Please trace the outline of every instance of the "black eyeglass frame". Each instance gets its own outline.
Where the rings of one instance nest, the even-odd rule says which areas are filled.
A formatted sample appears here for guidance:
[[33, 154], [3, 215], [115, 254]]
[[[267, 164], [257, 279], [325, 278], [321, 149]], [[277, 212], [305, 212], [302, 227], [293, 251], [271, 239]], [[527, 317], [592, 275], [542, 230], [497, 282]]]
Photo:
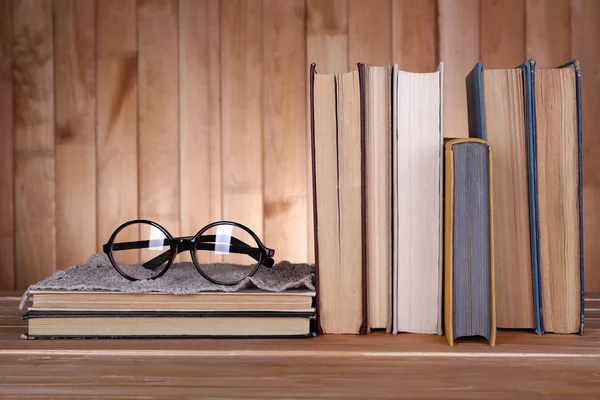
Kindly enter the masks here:
[[[274, 263], [273, 257], [276, 251], [266, 247], [254, 232], [244, 225], [230, 221], [217, 221], [207, 225], [197, 232], [194, 236], [174, 237], [163, 227], [154, 221], [142, 219], [136, 219], [124, 223], [117, 228], [112, 234], [107, 243], [103, 245], [103, 251], [108, 257], [115, 270], [123, 277], [131, 281], [136, 281], [141, 279], [132, 277], [121, 270], [114, 258], [113, 253], [113, 249], [114, 241], [121, 230], [131, 225], [138, 224], [148, 224], [158, 229], [165, 235], [169, 248], [168, 252], [170, 256], [165, 267], [160, 273], [153, 277], [148, 278], [153, 280], [161, 277], [166, 273], [179, 253], [186, 251], [190, 251], [191, 257], [196, 270], [206, 279], [214, 284], [231, 286], [237, 284], [245, 279], [254, 275], [261, 265], [271, 269]], [[255, 241], [259, 249], [257, 264], [249, 274], [239, 280], [231, 282], [224, 282], [210, 277], [200, 268], [200, 264], [196, 257], [198, 239], [202, 237], [205, 232], [214, 227], [221, 225], [230, 225], [241, 229], [247, 232]], [[247, 254], [256, 260], [256, 257], [249, 252], [240, 251], [240, 253]], [[244, 243], [239, 241], [250, 249], [257, 249]]]

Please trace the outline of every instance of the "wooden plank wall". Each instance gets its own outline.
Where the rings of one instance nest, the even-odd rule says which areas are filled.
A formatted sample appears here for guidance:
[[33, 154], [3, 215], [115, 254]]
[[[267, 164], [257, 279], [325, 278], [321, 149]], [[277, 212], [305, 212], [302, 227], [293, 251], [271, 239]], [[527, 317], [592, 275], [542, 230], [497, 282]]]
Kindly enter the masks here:
[[315, 61], [320, 72], [340, 72], [355, 68], [356, 61], [378, 64], [393, 60], [404, 70], [433, 71], [441, 59], [445, 62], [444, 135], [467, 136], [464, 78], [475, 62], [482, 60], [487, 68], [508, 68], [533, 57], [540, 67], [551, 67], [576, 58], [581, 62], [584, 106], [584, 194], [586, 291], [600, 291], [600, 246], [594, 246], [600, 234], [600, 153], [600, 140], [593, 130], [600, 122], [600, 2], [593, 0], [161, 0], [0, 0], [0, 289], [20, 289], [99, 250], [119, 223], [138, 217], [154, 219], [174, 234], [193, 234], [210, 221], [230, 219], [245, 223], [277, 252], [277, 260], [310, 261], [314, 259], [308, 127], [308, 65]]

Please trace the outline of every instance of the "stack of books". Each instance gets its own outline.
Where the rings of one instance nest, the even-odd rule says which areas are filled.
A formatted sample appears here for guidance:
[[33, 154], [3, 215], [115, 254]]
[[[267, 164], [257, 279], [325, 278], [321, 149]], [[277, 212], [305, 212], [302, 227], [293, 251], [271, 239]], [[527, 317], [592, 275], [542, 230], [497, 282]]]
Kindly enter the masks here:
[[105, 291], [79, 291], [31, 290], [32, 305], [24, 316], [28, 323], [28, 338], [98, 338], [151, 337], [155, 338], [178, 337], [304, 337], [313, 335], [314, 307], [314, 291], [302, 290], [291, 290], [280, 293], [249, 289], [236, 292], [205, 292], [188, 295], [178, 295], [158, 293], [128, 293]]
[[118, 275], [104, 254], [95, 254], [87, 263], [62, 270], [31, 286], [23, 296], [21, 307], [29, 306], [23, 318], [28, 321], [27, 338], [35, 339], [54, 338], [175, 338], [220, 337], [310, 337], [315, 335], [315, 312], [314, 267], [306, 264], [279, 263], [267, 271], [259, 270], [252, 278], [247, 278], [234, 286], [217, 285], [204, 280], [190, 262], [175, 263], [166, 275], [155, 280], [130, 281]]
[[[319, 333], [358, 334], [381, 328], [390, 333], [406, 332], [446, 335], [451, 345], [458, 336], [483, 336], [494, 344], [496, 327], [530, 329], [535, 332], [578, 333], [583, 332], [583, 273], [580, 70], [576, 61], [555, 69], [536, 69], [532, 60], [515, 69], [484, 71], [480, 63], [466, 79], [470, 132], [443, 132], [443, 62], [436, 71], [419, 74], [398, 70], [397, 65], [371, 66], [359, 62], [357, 71], [331, 75], [318, 73], [314, 63], [310, 69], [311, 129]], [[444, 141], [444, 136], [465, 139]]]

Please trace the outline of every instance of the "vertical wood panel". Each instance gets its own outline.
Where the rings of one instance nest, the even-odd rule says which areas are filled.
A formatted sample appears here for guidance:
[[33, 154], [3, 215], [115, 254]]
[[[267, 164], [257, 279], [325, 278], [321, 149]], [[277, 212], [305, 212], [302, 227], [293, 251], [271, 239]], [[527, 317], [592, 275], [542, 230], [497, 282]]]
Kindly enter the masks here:
[[138, 142], [139, 158], [139, 217], [152, 220], [162, 225], [173, 235], [179, 235], [179, 125], [178, 78], [178, 4], [176, 0], [139, 0], [138, 5], [139, 98], [139, 138]]
[[479, 61], [480, 55], [479, 28], [479, 0], [458, 0], [454, 1], [439, 1], [440, 57], [444, 64], [444, 137], [464, 137], [468, 136], [465, 78], [474, 65]]
[[317, 70], [321, 73], [325, 73], [329, 74], [346, 72], [348, 67], [348, 7], [347, 0], [307, 0], [307, 66], [314, 62], [317, 64]]
[[55, 93], [56, 138], [55, 142], [56, 162], [55, 168], [56, 178], [56, 264], [59, 269], [78, 263], [84, 263], [97, 250], [96, 235], [96, 180], [95, 121], [96, 106], [95, 81], [96, 77], [95, 62], [95, 9], [94, 0], [54, 0]]
[[98, 248], [107, 241], [114, 230], [122, 223], [138, 217], [137, 98], [137, 30], [136, 0], [104, 0], [96, 2], [97, 78], [97, 234]]
[[551, 68], [565, 63], [570, 61], [571, 53], [571, 12], [569, 0], [527, 0], [527, 57], [532, 58], [536, 61], [537, 67], [544, 68]]
[[221, 104], [222, 138], [223, 218], [245, 224], [262, 239], [263, 231], [263, 166], [262, 143], [261, 44], [262, 35], [261, 30], [262, 19], [261, 12], [261, 2], [257, 0], [229, 0], [221, 3]]
[[368, 1], [358, 0], [349, 0], [348, 5], [348, 48], [349, 70], [356, 70], [358, 61], [373, 65], [384, 65], [391, 61], [392, 45], [392, 30], [391, 25], [392, 21], [390, 0], [372, 0]]
[[[342, 73], [347, 71], [348, 61], [348, 21], [347, 0], [307, 0], [306, 21], [307, 30], [306, 35], [306, 59], [305, 76], [308, 80], [309, 65], [314, 62], [317, 66], [317, 70], [321, 73]], [[310, 122], [307, 125], [308, 164], [307, 168], [308, 196], [307, 246], [308, 262], [314, 262], [314, 224], [312, 180], [312, 164], [310, 156]], [[307, 83], [306, 109], [307, 121], [310, 121], [309, 92], [310, 87]]]
[[525, 0], [481, 0], [481, 59], [486, 69], [505, 69], [512, 68], [526, 61], [525, 7]]
[[209, 223], [221, 219], [221, 142], [220, 119], [220, 75], [219, 2], [215, 0], [181, 0], [179, 12], [179, 58], [180, 138], [180, 197], [181, 211], [180, 222], [182, 235], [192, 235]]
[[596, 245], [600, 234], [600, 171], [600, 157], [597, 156], [600, 151], [600, 137], [596, 131], [600, 123], [600, 8], [600, 2], [593, 0], [574, 0], [572, 6], [572, 51], [572, 57], [579, 60], [582, 71], [583, 141], [583, 177], [584, 249], [585, 271], [585, 292], [600, 292], [600, 248]]
[[392, 46], [393, 62], [397, 63], [400, 70], [415, 72], [430, 72], [435, 70], [439, 61], [437, 18], [437, 5], [436, 0], [392, 0]]
[[54, 150], [53, 45], [52, 4], [49, 0], [22, 0], [13, 2], [14, 31], [13, 53], [14, 57], [15, 135], [15, 212], [16, 268], [17, 287], [21, 289], [50, 275], [55, 269], [55, 194], [54, 177], [55, 157]]
[[0, 290], [14, 290], [14, 264], [14, 186], [13, 145], [14, 141], [13, 118], [13, 80], [12, 33], [12, 0], [0, 0]]
[[305, 4], [303, 0], [291, 0], [283, 2], [276, 0], [263, 0], [263, 129], [264, 181], [264, 238], [267, 244], [276, 250], [276, 259], [297, 262], [305, 262], [307, 258], [307, 181], [306, 177], [307, 161], [306, 112], [301, 106], [305, 102], [306, 84], [306, 69], [305, 52], [297, 49], [305, 49]]

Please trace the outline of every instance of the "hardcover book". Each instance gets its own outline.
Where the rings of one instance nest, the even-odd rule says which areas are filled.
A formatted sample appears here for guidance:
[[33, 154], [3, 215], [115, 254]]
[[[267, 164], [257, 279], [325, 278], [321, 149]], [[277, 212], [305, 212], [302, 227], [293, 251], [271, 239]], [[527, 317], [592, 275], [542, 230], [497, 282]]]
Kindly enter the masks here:
[[582, 191], [582, 147], [580, 69], [576, 60], [557, 68], [537, 68], [531, 63], [533, 73], [533, 105], [535, 117], [535, 145], [537, 194], [535, 208], [537, 215], [539, 241], [537, 242], [539, 257], [541, 288], [542, 327], [545, 332], [564, 333], [583, 333], [584, 321], [584, 283]]
[[450, 345], [454, 346], [454, 340], [461, 337], [481, 336], [487, 339], [491, 346], [495, 346], [496, 330], [494, 275], [494, 231], [492, 154], [489, 146], [484, 140], [472, 138], [447, 140], [445, 144], [444, 233], [444, 258], [445, 334]]
[[393, 133], [393, 163], [392, 167], [394, 224], [393, 252], [394, 256], [393, 273], [393, 333], [402, 332], [442, 334], [442, 148], [443, 134], [442, 129], [443, 65], [441, 62], [436, 72], [416, 73], [394, 70], [392, 95]]
[[358, 67], [361, 91], [361, 126], [364, 131], [365, 175], [364, 190], [366, 234], [366, 261], [367, 281], [368, 329], [385, 329], [389, 333], [392, 327], [392, 180], [392, 79], [394, 71], [393, 65], [375, 66], [359, 63]]
[[[56, 338], [132, 338], [251, 337], [309, 337], [315, 335], [315, 296], [312, 266], [305, 264], [278, 263], [271, 269], [261, 269], [254, 275], [232, 286], [217, 285], [202, 278], [191, 262], [174, 263], [165, 278], [140, 281], [129, 281], [116, 272], [104, 254], [96, 254], [86, 263], [59, 270], [49, 277], [31, 286], [24, 294], [20, 306], [21, 310], [29, 305], [23, 317], [27, 322], [28, 328], [27, 338], [35, 339]], [[235, 273], [234, 265], [222, 264], [225, 275]]]
[[310, 73], [311, 145], [312, 158], [316, 277], [318, 312], [318, 329], [320, 333], [355, 334], [368, 332], [366, 248], [366, 235], [364, 134], [365, 130], [361, 123], [361, 97], [365, 93], [361, 89], [358, 71], [336, 74], [320, 74], [316, 72], [316, 65], [312, 63]]
[[486, 140], [493, 150], [495, 166], [493, 179], [494, 185], [495, 232], [494, 237], [495, 256], [497, 325], [502, 328], [534, 329], [539, 335], [542, 331], [540, 301], [539, 270], [537, 247], [537, 217], [535, 203], [536, 190], [535, 173], [535, 154], [532, 73], [530, 64], [526, 63], [513, 69], [484, 70], [482, 64], [478, 62], [466, 79], [469, 117], [469, 136]]

